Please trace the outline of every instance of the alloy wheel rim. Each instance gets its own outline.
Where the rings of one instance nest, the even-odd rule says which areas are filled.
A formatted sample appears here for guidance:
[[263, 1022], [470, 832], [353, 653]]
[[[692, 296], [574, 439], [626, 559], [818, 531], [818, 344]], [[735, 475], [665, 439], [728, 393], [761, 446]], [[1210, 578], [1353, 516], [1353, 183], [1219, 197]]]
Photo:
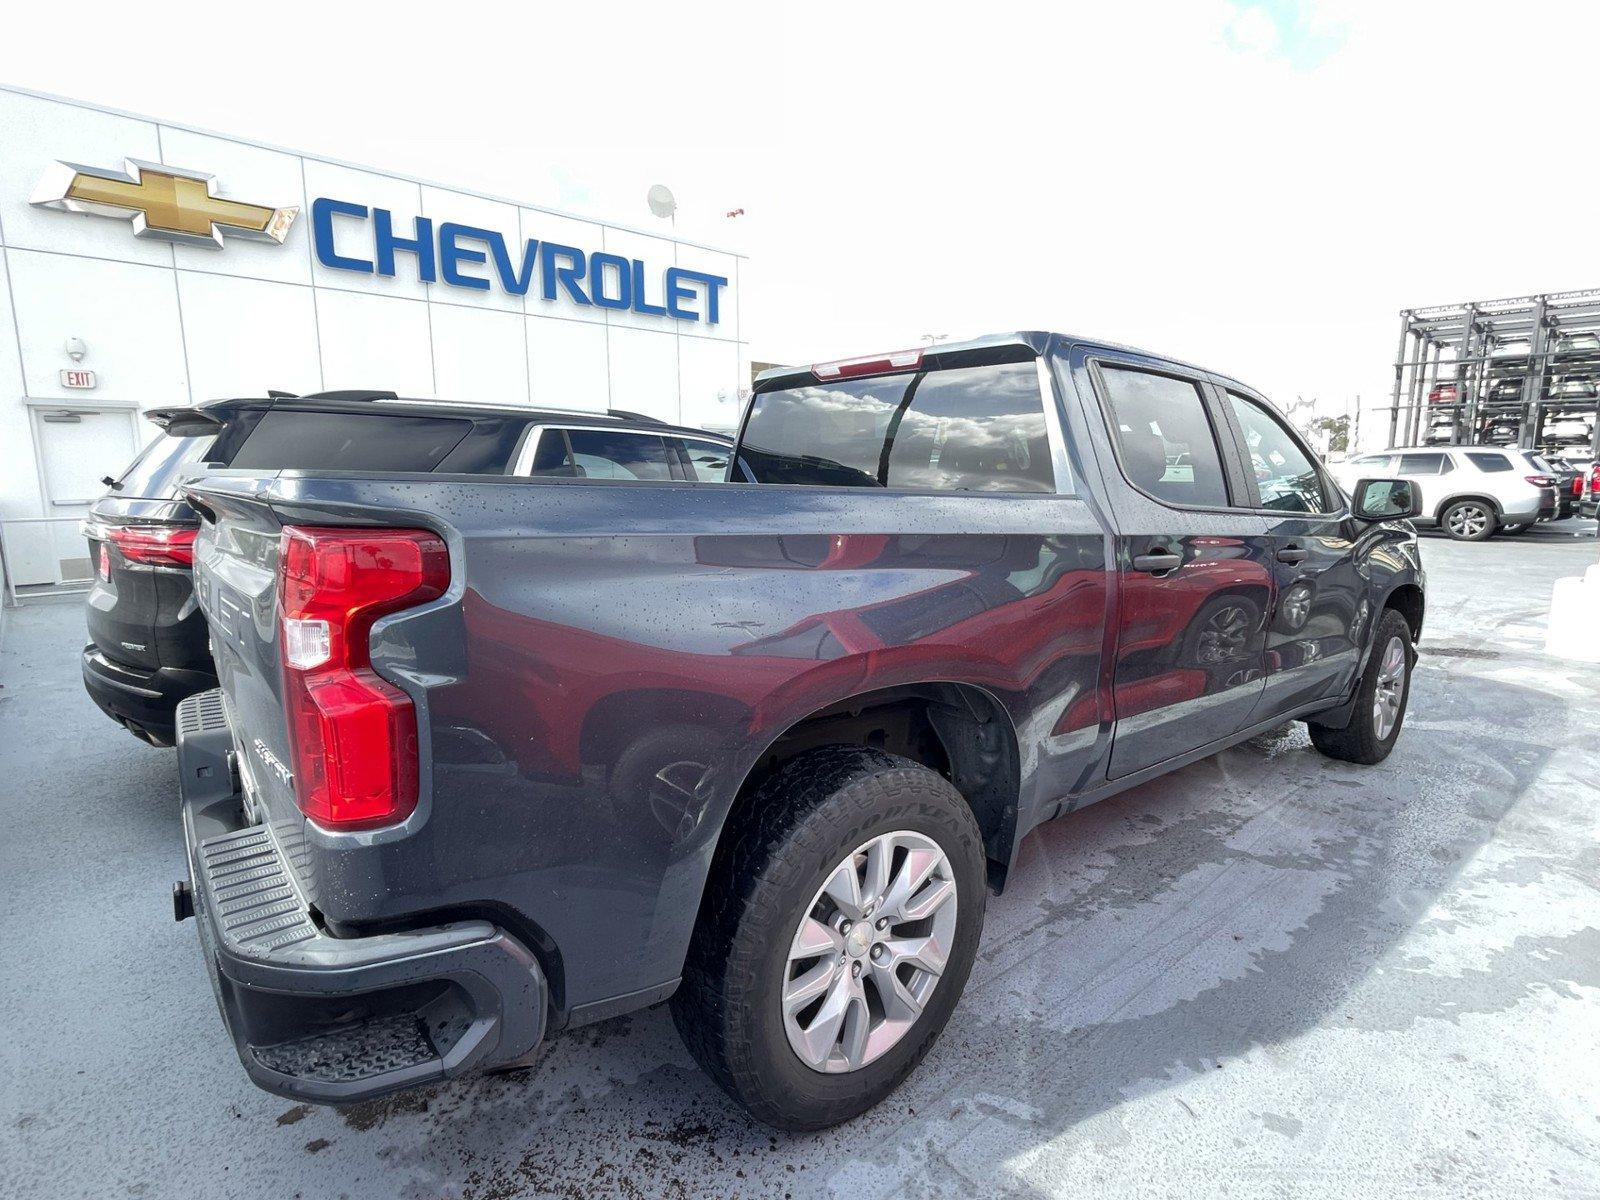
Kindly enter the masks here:
[[1398, 637], [1392, 637], [1386, 646], [1379, 667], [1373, 705], [1374, 730], [1378, 739], [1383, 740], [1389, 736], [1398, 722], [1405, 681], [1406, 667], [1406, 655], [1403, 641]]
[[955, 937], [959, 899], [952, 864], [943, 850], [927, 835], [902, 829], [869, 839], [833, 868], [805, 911], [790, 943], [780, 1000], [784, 1030], [793, 1051], [811, 1069], [825, 1073], [844, 1073], [861, 1069], [897, 1045], [924, 1012], [944, 972]]
[[1220, 610], [1208, 620], [1199, 637], [1199, 657], [1203, 662], [1218, 663], [1232, 657], [1244, 647], [1248, 634], [1248, 621], [1243, 609], [1231, 606]]
[[1477, 505], [1462, 505], [1452, 510], [1449, 520], [1451, 530], [1464, 536], [1474, 536], [1484, 531], [1488, 522], [1488, 513]]

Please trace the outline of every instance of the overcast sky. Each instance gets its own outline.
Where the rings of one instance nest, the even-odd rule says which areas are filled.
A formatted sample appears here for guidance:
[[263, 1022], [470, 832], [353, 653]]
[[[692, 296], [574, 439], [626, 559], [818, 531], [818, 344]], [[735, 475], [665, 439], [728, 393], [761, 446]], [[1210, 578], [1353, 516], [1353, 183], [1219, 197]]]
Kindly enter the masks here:
[[77, 0], [69, 5], [9, 6], [0, 45], [0, 81], [648, 228], [645, 188], [666, 182], [680, 198], [679, 232], [752, 255], [742, 319], [756, 359], [800, 362], [916, 344], [923, 333], [963, 335], [1013, 328], [1060, 328], [1166, 352], [1245, 379], [1288, 407], [1302, 395], [1337, 413], [1359, 392], [1368, 406], [1387, 402], [1401, 307], [1600, 285], [1593, 232], [1600, 168], [1593, 138], [1600, 4], [1370, 0], [1178, 0], [1172, 3], [805, 4], [492, 6], [467, 2], [172, 10]]

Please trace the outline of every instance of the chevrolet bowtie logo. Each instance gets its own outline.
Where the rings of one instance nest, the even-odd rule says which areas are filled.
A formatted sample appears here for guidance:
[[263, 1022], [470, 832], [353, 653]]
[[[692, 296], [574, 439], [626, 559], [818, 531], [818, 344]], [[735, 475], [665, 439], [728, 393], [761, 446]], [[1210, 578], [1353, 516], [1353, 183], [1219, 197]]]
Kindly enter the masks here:
[[30, 202], [39, 207], [132, 220], [135, 236], [221, 249], [225, 235], [282, 244], [299, 212], [298, 207], [275, 208], [225, 199], [214, 194], [214, 176], [127, 158], [122, 171], [62, 162], [51, 164]]

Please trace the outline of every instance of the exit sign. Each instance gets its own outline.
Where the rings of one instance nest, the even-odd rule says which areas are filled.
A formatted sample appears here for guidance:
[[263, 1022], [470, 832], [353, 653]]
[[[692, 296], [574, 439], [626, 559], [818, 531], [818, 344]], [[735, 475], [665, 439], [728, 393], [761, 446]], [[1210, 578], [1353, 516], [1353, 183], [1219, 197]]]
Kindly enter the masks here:
[[59, 377], [61, 388], [73, 390], [90, 390], [97, 387], [97, 379], [94, 371], [79, 369], [64, 369], [59, 372]]

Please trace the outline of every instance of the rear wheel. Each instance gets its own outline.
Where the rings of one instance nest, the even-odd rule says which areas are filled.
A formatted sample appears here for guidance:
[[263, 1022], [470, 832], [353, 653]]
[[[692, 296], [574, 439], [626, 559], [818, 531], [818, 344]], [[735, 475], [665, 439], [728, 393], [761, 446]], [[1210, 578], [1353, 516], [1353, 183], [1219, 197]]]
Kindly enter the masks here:
[[1496, 531], [1496, 517], [1492, 508], [1485, 502], [1476, 500], [1459, 500], [1448, 506], [1440, 515], [1440, 524], [1450, 538], [1457, 540], [1472, 541], [1486, 541]]
[[975, 956], [986, 896], [982, 839], [968, 803], [943, 777], [919, 764], [877, 750], [831, 746], [802, 755], [778, 770], [751, 799], [743, 825], [728, 830], [715, 864], [681, 986], [671, 1002], [675, 1022], [692, 1055], [720, 1086], [759, 1119], [783, 1129], [819, 1129], [849, 1119], [881, 1101], [906, 1078], [937, 1038], [960, 996]]
[[1395, 609], [1385, 609], [1379, 622], [1373, 650], [1359, 683], [1351, 716], [1345, 727], [1334, 729], [1310, 723], [1311, 740], [1317, 749], [1331, 758], [1366, 765], [1379, 763], [1388, 756], [1401, 730], [1409, 697], [1409, 680], [1415, 657], [1410, 627], [1405, 618]]

